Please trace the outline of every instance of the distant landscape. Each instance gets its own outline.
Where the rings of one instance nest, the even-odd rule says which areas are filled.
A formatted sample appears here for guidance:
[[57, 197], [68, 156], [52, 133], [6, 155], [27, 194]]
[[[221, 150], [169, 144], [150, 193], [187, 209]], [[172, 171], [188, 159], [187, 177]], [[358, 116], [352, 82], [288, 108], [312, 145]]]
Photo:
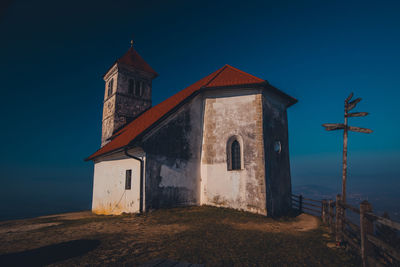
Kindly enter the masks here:
[[[0, 196], [0, 208], [2, 211], [0, 214], [0, 221], [18, 219], [29, 218], [46, 215], [76, 211], [91, 210], [91, 198], [92, 186], [91, 181], [85, 180], [67, 187], [63, 183], [59, 182], [51, 185], [52, 190], [47, 190], [48, 188], [40, 185], [41, 183], [49, 185], [49, 181], [45, 180], [43, 181], [36, 181], [37, 189], [33, 190], [29, 187], [20, 186], [20, 194], [16, 195], [6, 188], [2, 188]], [[350, 191], [347, 197], [348, 201], [351, 205], [358, 206], [361, 201], [367, 200], [372, 204], [374, 212], [381, 216], [385, 211], [389, 213], [391, 219], [400, 222], [400, 195], [396, 192], [396, 188], [391, 192], [366, 192], [362, 193]], [[318, 200], [327, 199], [335, 199], [338, 192], [334, 189], [325, 186], [309, 184], [310, 185], [294, 185], [292, 190], [294, 194], [301, 194], [305, 197]]]

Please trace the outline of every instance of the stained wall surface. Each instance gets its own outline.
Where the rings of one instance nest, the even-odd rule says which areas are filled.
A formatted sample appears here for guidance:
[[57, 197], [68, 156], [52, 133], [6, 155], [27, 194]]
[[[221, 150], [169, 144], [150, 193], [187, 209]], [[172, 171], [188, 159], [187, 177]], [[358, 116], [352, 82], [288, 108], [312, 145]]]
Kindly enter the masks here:
[[[121, 153], [119, 154], [104, 158], [95, 162], [94, 171], [93, 196], [92, 205], [92, 211], [97, 214], [120, 214], [123, 212], [132, 213], [139, 212], [140, 198], [140, 165], [139, 161], [127, 157]], [[126, 170], [132, 170], [131, 181], [131, 190], [126, 190], [125, 188]], [[137, 154], [139, 156], [143, 155]]]
[[[265, 168], [262, 119], [262, 98], [261, 91], [254, 89], [236, 89], [210, 92], [206, 95], [204, 101], [204, 123], [201, 166], [201, 204], [234, 208], [262, 214], [266, 214], [265, 193]], [[236, 136], [241, 145], [242, 157], [242, 170], [228, 170], [227, 144], [231, 138]]]
[[[108, 142], [108, 138], [112, 136], [113, 133], [134, 119], [152, 106], [151, 92], [152, 80], [149, 74], [141, 72], [127, 66], [122, 66], [117, 64], [111, 68], [104, 78], [105, 82], [105, 91], [103, 109], [102, 136], [102, 147]], [[108, 84], [111, 79], [113, 79], [113, 87], [112, 94], [108, 97]], [[133, 83], [133, 90], [129, 92], [130, 79]], [[140, 89], [138, 94], [136, 94], [136, 85]]]
[[267, 200], [267, 208], [271, 216], [278, 216], [286, 214], [289, 210], [291, 206], [291, 181], [289, 155], [288, 126], [286, 107], [284, 101], [273, 94], [264, 91], [262, 99], [263, 101], [264, 137], [266, 176]]
[[[240, 88], [231, 89], [225, 88], [205, 91], [184, 103], [177, 110], [173, 110], [166, 118], [145, 134], [138, 145], [146, 156], [145, 161], [144, 186], [145, 210], [168, 207], [194, 205], [209, 205], [233, 208], [266, 215], [276, 216], [283, 215], [289, 211], [290, 207], [291, 182], [290, 173], [287, 118], [285, 101], [275, 94], [262, 89]], [[102, 214], [117, 214], [123, 212], [137, 212], [139, 208], [140, 189], [136, 186], [140, 181], [140, 166], [138, 161], [117, 154], [96, 160], [93, 199], [93, 211]], [[229, 170], [229, 145], [234, 138], [240, 143], [241, 153], [241, 170]], [[132, 167], [132, 191], [125, 191], [125, 170]], [[279, 151], [275, 150], [277, 141], [280, 145]]]
[[202, 97], [199, 95], [194, 98], [182, 106], [179, 110], [164, 121], [145, 137], [143, 142], [142, 147], [146, 153], [146, 209], [152, 209], [188, 205], [199, 205], [200, 184], [200, 165], [202, 134]]
[[[151, 86], [152, 82], [151, 78], [144, 74], [133, 69], [129, 68], [125, 68], [119, 67], [118, 72], [116, 105], [115, 110], [115, 128], [116, 130], [123, 126], [127, 123], [131, 121], [143, 112], [151, 107], [152, 103], [151, 94]], [[134, 84], [134, 89], [132, 93], [129, 92], [129, 80], [132, 80]], [[136, 86], [139, 85], [141, 95], [136, 95]]]
[[[108, 143], [107, 139], [112, 136], [113, 132], [115, 128], [115, 121], [114, 114], [115, 116], [116, 98], [116, 90], [118, 82], [117, 67], [115, 66], [109, 71], [108, 76], [104, 77], [105, 85], [105, 90], [103, 106], [102, 126], [102, 130], [101, 147]], [[108, 96], [108, 85], [112, 78], [113, 80], [113, 86], [112, 93]]]

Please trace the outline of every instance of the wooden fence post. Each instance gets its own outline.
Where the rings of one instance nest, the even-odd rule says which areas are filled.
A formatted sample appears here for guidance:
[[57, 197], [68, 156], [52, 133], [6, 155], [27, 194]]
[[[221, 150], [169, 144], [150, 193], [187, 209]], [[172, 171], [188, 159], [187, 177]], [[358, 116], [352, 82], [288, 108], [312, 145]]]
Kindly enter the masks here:
[[302, 209], [303, 203], [303, 196], [301, 195], [299, 195], [299, 210], [301, 214], [303, 209], [303, 207]]
[[327, 224], [327, 200], [323, 199], [325, 200], [322, 200], [322, 207], [321, 212], [322, 222], [325, 224]]
[[333, 218], [333, 200], [329, 200], [329, 207], [328, 214], [329, 212], [328, 216], [329, 230], [331, 235], [334, 231]]
[[365, 214], [367, 212], [372, 212], [372, 206], [368, 201], [364, 200], [360, 205], [360, 223], [361, 251], [361, 256], [363, 264], [364, 267], [368, 266], [368, 256], [373, 257], [373, 249], [372, 244], [368, 241], [367, 236], [367, 234], [373, 235], [373, 222], [368, 219]]
[[336, 241], [339, 246], [343, 241], [342, 233], [343, 227], [343, 222], [342, 218], [343, 214], [343, 208], [341, 205], [341, 196], [339, 193], [336, 197]]

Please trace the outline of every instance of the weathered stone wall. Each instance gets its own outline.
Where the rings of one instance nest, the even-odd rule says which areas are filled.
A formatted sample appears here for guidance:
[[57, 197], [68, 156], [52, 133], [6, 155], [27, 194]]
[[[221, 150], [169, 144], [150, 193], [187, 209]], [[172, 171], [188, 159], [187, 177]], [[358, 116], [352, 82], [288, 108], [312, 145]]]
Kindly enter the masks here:
[[[288, 130], [288, 126], [286, 108], [281, 100], [276, 96], [266, 91], [265, 90], [262, 97], [263, 101], [264, 133], [265, 160], [266, 172], [267, 206], [268, 214], [272, 216], [280, 216], [286, 214], [289, 210], [291, 206], [291, 181], [289, 155]], [[274, 148], [276, 142], [280, 142], [281, 146], [280, 152]]]
[[[132, 213], [139, 212], [140, 198], [140, 165], [139, 161], [127, 157], [122, 152], [120, 153], [98, 159], [95, 163], [94, 172], [92, 211], [97, 214], [120, 214], [123, 212]], [[132, 170], [131, 183], [131, 190], [125, 190], [126, 170], [130, 170]], [[143, 156], [143, 153], [135, 153], [136, 156]], [[134, 151], [129, 152], [134, 154]]]
[[[260, 90], [252, 89], [237, 89], [230, 91], [225, 89], [207, 93], [205, 97], [203, 139], [201, 165], [201, 204], [213, 205], [245, 210], [262, 214], [266, 214], [265, 193], [265, 170], [262, 117], [262, 96]], [[241, 145], [243, 166], [242, 170], [228, 170], [227, 161], [227, 143], [232, 136], [237, 136]]]
[[142, 81], [143, 83], [143, 93], [140, 99], [146, 100], [151, 102], [152, 96], [152, 91], [151, 93], [152, 85], [152, 81], [151, 77], [147, 74], [136, 70], [127, 66], [123, 67], [119, 66], [118, 71], [118, 78], [119, 76], [118, 83], [119, 88], [118, 92], [125, 95], [129, 95], [129, 90], [128, 92], [129, 84], [129, 79], [133, 79], [135, 81]]
[[[113, 133], [121, 128], [152, 106], [151, 91], [152, 80], [149, 74], [143, 73], [128, 67], [127, 66], [123, 67], [119, 65], [112, 67], [105, 77], [105, 92], [103, 110], [102, 137], [102, 147], [107, 143], [107, 139], [112, 136]], [[130, 78], [134, 81], [140, 81], [142, 84], [142, 96], [137, 96], [133, 93], [129, 94], [129, 82]], [[112, 79], [114, 79], [113, 84], [113, 92], [111, 96], [108, 96], [108, 82]]]
[[155, 209], [165, 207], [170, 207], [184, 205], [194, 205], [199, 204], [200, 161], [201, 153], [202, 129], [202, 103], [201, 96], [197, 96], [181, 107], [179, 111], [164, 121], [145, 138], [142, 146], [146, 154], [146, 209]]
[[[134, 119], [143, 112], [151, 107], [152, 103], [151, 96], [151, 84], [152, 82], [150, 78], [134, 70], [128, 70], [123, 68], [119, 68], [118, 77], [118, 87], [116, 99], [115, 116], [115, 124], [114, 129], [115, 131]], [[131, 78], [134, 82], [139, 81], [142, 83], [142, 88], [143, 96], [137, 96], [133, 93], [134, 94], [129, 94], [128, 87], [129, 89], [129, 81]]]
[[104, 76], [103, 78], [105, 82], [104, 100], [105, 102], [108, 98], [108, 84], [111, 79], [114, 79], [113, 84], [113, 92], [111, 93], [115, 93], [115, 90], [117, 82], [118, 76], [117, 77], [118, 68], [117, 64], [114, 64], [108, 71]]
[[[112, 136], [115, 128], [115, 119], [116, 95], [116, 91], [118, 80], [117, 66], [112, 67], [104, 78], [105, 84], [104, 98], [103, 107], [102, 126], [102, 130], [101, 147], [108, 143], [107, 139]], [[113, 90], [110, 96], [108, 94], [108, 84], [113, 78]]]
[[103, 105], [103, 110], [102, 129], [102, 133], [101, 146], [103, 146], [108, 142], [107, 139], [112, 136], [114, 130], [115, 116], [115, 101], [116, 97], [117, 96], [113, 95], [111, 97], [107, 98]]

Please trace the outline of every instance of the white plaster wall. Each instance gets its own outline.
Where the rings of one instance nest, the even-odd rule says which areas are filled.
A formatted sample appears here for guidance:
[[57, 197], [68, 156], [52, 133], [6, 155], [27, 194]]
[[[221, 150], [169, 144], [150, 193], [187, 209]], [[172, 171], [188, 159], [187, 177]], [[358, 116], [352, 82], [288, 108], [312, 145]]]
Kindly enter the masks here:
[[[134, 159], [119, 155], [115, 155], [99, 161], [95, 162], [94, 173], [93, 194], [92, 211], [97, 214], [120, 214], [124, 212], [129, 213], [139, 212], [140, 198], [140, 162]], [[131, 188], [130, 190], [125, 190], [125, 182], [126, 170], [132, 169]]]
[[202, 195], [201, 204], [229, 207], [237, 209], [246, 209], [246, 187], [245, 187], [247, 175], [246, 171], [227, 171], [226, 164], [214, 164], [210, 165], [206, 164], [202, 164]]
[[[234, 208], [264, 214], [266, 214], [265, 197], [265, 175], [264, 154], [262, 126], [262, 108], [261, 95], [256, 91], [252, 93], [248, 91], [237, 91], [230, 95], [218, 94], [205, 96], [204, 103], [204, 121], [202, 155], [201, 166], [201, 195], [200, 203], [210, 205]], [[227, 165], [226, 145], [230, 137], [238, 134], [242, 139], [241, 149], [243, 153], [242, 163], [244, 167], [240, 170], [228, 170]]]

